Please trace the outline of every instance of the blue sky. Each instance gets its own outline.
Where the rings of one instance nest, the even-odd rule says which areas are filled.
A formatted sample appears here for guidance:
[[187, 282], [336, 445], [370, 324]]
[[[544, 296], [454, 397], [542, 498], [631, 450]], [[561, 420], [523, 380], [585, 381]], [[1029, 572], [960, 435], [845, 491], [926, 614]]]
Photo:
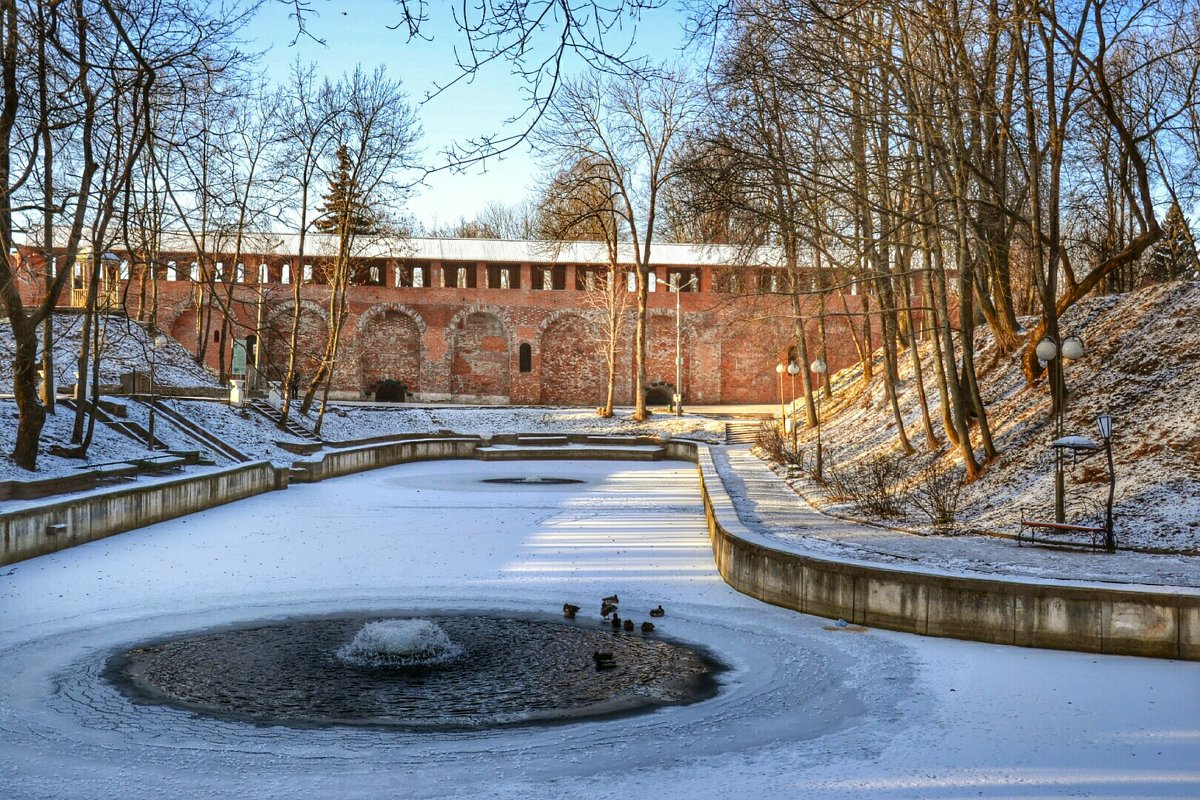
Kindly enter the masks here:
[[[319, 0], [313, 5], [319, 13], [307, 21], [313, 35], [324, 40], [324, 45], [303, 37], [292, 44], [297, 29], [288, 3], [267, 2], [244, 34], [248, 46], [266, 50], [262, 66], [272, 80], [283, 82], [293, 61], [315, 62], [322, 73], [334, 78], [360, 64], [369, 71], [384, 63], [390, 77], [402, 79], [412, 101], [422, 102], [436, 86], [456, 76], [454, 49], [466, 43], [450, 17], [451, 3], [431, 0], [426, 33], [433, 41], [408, 41], [406, 31], [388, 29], [401, 19], [394, 0]], [[453, 142], [468, 136], [502, 132], [505, 120], [526, 108], [520, 80], [509, 73], [507, 64], [498, 63], [470, 84], [460, 84], [420, 105], [419, 114], [424, 132], [422, 144], [425, 160], [431, 164], [444, 163], [443, 150]], [[511, 204], [524, 199], [537, 174], [537, 168], [523, 146], [498, 159], [492, 159], [459, 175], [446, 171], [433, 175], [409, 204], [409, 210], [421, 223], [453, 223], [463, 216], [470, 218], [491, 200]], [[634, 40], [635, 52], [663, 60], [676, 58], [683, 36], [684, 14], [673, 5], [647, 13], [637, 27], [617, 34]]]

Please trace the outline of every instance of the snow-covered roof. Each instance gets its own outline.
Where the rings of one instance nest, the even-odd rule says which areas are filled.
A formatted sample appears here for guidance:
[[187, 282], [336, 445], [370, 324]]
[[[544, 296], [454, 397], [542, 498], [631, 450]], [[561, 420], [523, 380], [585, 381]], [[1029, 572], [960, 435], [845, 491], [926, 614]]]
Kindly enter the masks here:
[[[583, 241], [557, 242], [522, 240], [378, 236], [362, 236], [355, 243], [355, 256], [361, 258], [387, 258], [441, 261], [520, 263], [605, 264], [609, 260], [604, 243]], [[651, 249], [651, 263], [662, 266], [781, 266], [781, 252], [774, 247], [747, 248], [738, 246], [672, 243], [654, 243]], [[240, 245], [233, 233], [209, 234], [205, 247], [209, 252], [230, 254], [238, 250], [246, 255], [295, 256], [299, 253], [300, 238], [298, 234], [254, 231], [242, 234]], [[336, 235], [311, 233], [305, 238], [305, 254], [314, 258], [335, 255], [338, 243]], [[173, 231], [163, 234], [161, 247], [164, 252], [192, 252], [196, 244], [187, 232]], [[634, 263], [632, 243], [622, 243], [620, 263]], [[55, 232], [56, 246], [66, 246], [67, 228], [58, 228]], [[26, 236], [30, 243], [36, 242], [40, 234], [33, 230]], [[115, 242], [105, 249], [120, 250], [123, 244]]]

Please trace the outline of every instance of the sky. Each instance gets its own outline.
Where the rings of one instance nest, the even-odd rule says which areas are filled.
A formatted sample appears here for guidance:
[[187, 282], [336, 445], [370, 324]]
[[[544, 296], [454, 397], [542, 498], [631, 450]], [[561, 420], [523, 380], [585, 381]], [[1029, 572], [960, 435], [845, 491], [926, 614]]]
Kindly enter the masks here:
[[[314, 14], [305, 23], [313, 37], [298, 37], [290, 3], [278, 1], [266, 3], [243, 33], [248, 47], [264, 51], [262, 67], [271, 81], [284, 82], [293, 62], [316, 63], [321, 73], [335, 79], [360, 64], [368, 72], [383, 63], [390, 77], [401, 79], [412, 101], [419, 103], [418, 112], [424, 133], [421, 144], [425, 163], [432, 167], [446, 164], [445, 148], [470, 136], [491, 135], [505, 131], [505, 121], [527, 109], [524, 85], [505, 62], [493, 65], [471, 83], [461, 83], [434, 97], [428, 96], [456, 76], [455, 47], [462, 49], [466, 41], [450, 14], [451, 3], [429, 2], [429, 20], [422, 32], [429, 40], [409, 40], [406, 30], [388, 28], [401, 20], [395, 0], [314, 0]], [[534, 185], [539, 169], [523, 144], [503, 156], [458, 172], [445, 170], [432, 174], [409, 203], [408, 212], [426, 226], [455, 223], [462, 217], [469, 219], [491, 201], [510, 205], [524, 200]], [[685, 15], [676, 5], [647, 11], [640, 23], [617, 32], [613, 40], [632, 43], [632, 52], [659, 60], [678, 59], [683, 42]]]

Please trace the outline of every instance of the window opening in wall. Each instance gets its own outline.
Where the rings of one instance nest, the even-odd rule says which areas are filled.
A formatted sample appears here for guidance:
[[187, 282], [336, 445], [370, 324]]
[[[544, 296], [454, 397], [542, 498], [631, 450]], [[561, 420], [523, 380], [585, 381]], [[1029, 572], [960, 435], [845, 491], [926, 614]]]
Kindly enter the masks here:
[[79, 263], [75, 264], [72, 280], [74, 289], [81, 289], [83, 286], [83, 265]]
[[118, 278], [121, 280], [129, 280], [129, 262], [127, 261], [123, 260], [119, 262], [118, 271]]
[[175, 261], [168, 261], [167, 263], [166, 280], [170, 282], [178, 281], [178, 276], [177, 265]]
[[192, 281], [198, 280], [199, 274], [199, 266], [198, 262], [191, 262], [188, 272], [188, 279]]
[[522, 374], [531, 372], [532, 366], [532, 362], [531, 345], [527, 343], [522, 343], [519, 348], [519, 370]]
[[269, 272], [267, 264], [264, 263], [259, 265], [258, 274], [258, 282], [264, 284], [269, 282]]
[[458, 267], [456, 271], [455, 282], [456, 288], [467, 288], [467, 271], [466, 267]]
[[311, 283], [313, 280], [313, 266], [310, 264], [303, 264], [302, 277], [303, 283]]
[[626, 272], [627, 291], [632, 293], [637, 291], [637, 276], [634, 271]]
[[655, 272], [652, 270], [648, 272], [648, 292], [652, 293], [656, 291], [657, 283], [657, 277]]
[[214, 267], [213, 278], [215, 282], [223, 282], [225, 279], [223, 262], [216, 262]]
[[286, 284], [291, 283], [291, 271], [292, 269], [290, 264], [283, 264], [281, 267], [281, 283]]
[[426, 273], [424, 267], [414, 267], [412, 270], [412, 287], [423, 287], [427, 285], [425, 277]]
[[213, 335], [213, 341], [218, 344], [221, 340], [221, 330], [214, 330]]
[[246, 283], [246, 272], [244, 263], [237, 263], [235, 269], [235, 283]]
[[379, 265], [371, 265], [368, 270], [370, 285], [383, 286], [383, 281], [381, 269]]

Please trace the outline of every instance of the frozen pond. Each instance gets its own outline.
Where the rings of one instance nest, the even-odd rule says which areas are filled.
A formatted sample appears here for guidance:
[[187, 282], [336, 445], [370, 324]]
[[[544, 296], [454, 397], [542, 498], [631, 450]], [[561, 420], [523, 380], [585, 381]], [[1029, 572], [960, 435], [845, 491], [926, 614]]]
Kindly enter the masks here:
[[[407, 465], [273, 493], [0, 570], [0, 785], [5, 798], [248, 797], [757, 797], [1200, 796], [1200, 664], [1008, 648], [888, 633], [827, 630], [828, 621], [764, 605], [729, 589], [712, 568], [694, 468], [678, 464], [446, 462]], [[111, 657], [143, 642], [184, 637], [221, 626], [235, 628], [324, 615], [407, 616], [559, 614], [565, 601], [582, 606], [576, 624], [600, 627], [599, 598], [620, 594], [620, 613], [640, 623], [661, 603], [653, 637], [698, 648], [724, 663], [715, 696], [689, 705], [669, 705], [641, 715], [538, 726], [436, 732], [258, 724], [136, 702], [104, 676]], [[482, 479], [531, 476], [576, 478], [580, 485], [485, 484]]]

